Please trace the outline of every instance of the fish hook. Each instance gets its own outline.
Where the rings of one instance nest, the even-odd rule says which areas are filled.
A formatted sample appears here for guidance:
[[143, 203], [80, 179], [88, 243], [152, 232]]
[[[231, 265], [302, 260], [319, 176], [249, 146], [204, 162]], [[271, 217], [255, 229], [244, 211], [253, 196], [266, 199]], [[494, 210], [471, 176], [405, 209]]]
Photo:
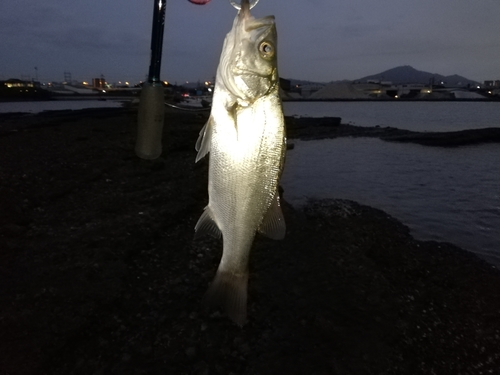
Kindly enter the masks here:
[[[234, 8], [238, 10], [242, 9], [241, 8], [241, 4], [239, 4], [234, 0], [229, 0], [229, 1]], [[251, 0], [250, 3], [250, 9], [251, 9], [260, 1], [258, 0]]]

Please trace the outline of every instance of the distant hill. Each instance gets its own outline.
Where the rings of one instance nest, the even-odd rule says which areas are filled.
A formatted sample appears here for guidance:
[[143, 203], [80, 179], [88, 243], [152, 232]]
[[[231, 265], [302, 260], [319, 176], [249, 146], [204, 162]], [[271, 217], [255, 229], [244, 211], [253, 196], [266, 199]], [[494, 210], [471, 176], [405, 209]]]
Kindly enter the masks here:
[[436, 85], [444, 81], [444, 86], [451, 87], [465, 87], [470, 84], [472, 86], [478, 84], [477, 82], [455, 74], [456, 75], [445, 76], [435, 73], [420, 71], [410, 66], [406, 65], [390, 69], [380, 73], [364, 77], [354, 80], [354, 82], [361, 82], [365, 83], [368, 81], [389, 81], [393, 84], [423, 84], [428, 85], [431, 81]]

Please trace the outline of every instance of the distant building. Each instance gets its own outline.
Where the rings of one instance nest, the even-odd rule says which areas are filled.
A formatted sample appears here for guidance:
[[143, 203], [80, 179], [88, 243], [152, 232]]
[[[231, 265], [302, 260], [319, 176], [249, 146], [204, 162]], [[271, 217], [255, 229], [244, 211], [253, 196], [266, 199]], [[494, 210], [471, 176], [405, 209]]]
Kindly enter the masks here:
[[92, 87], [95, 88], [99, 89], [103, 89], [106, 87], [106, 83], [104, 78], [93, 78], [92, 81]]
[[5, 81], [0, 81], [0, 98], [8, 98], [12, 99], [19, 98], [44, 99], [48, 97], [49, 93], [45, 90], [40, 87], [40, 82], [35, 81], [31, 81], [16, 79], [10, 79]]
[[484, 81], [484, 87], [489, 88], [500, 88], [500, 80], [487, 80], [489, 81]]
[[26, 81], [18, 79], [11, 79], [4, 81], [0, 81], [3, 85], [4, 87], [9, 88], [28, 88], [40, 87], [40, 83], [35, 81]]

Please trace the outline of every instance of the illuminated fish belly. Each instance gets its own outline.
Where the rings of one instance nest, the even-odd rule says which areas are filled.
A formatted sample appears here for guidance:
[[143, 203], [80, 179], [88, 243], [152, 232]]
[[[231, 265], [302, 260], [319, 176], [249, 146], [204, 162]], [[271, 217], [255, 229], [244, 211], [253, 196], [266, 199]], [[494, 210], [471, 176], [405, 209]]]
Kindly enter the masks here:
[[209, 305], [222, 306], [233, 321], [241, 326], [246, 320], [248, 265], [250, 250], [257, 231], [273, 239], [282, 239], [285, 234], [285, 226], [277, 192], [279, 180], [283, 166], [285, 149], [285, 128], [279, 92], [276, 64], [276, 33], [273, 16], [255, 20], [249, 13], [248, 1], [244, 1], [231, 31], [226, 38], [218, 69], [210, 119], [200, 134], [197, 144], [198, 160], [210, 151], [208, 192], [209, 202], [195, 229], [199, 233], [223, 234], [223, 255], [216, 275], [204, 299]]

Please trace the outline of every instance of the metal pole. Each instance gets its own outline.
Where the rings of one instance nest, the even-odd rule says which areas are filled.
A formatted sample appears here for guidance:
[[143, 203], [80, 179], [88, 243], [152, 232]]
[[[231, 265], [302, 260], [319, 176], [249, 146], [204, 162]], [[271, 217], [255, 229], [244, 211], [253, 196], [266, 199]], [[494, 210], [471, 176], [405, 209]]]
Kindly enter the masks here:
[[162, 52], [164, 30], [165, 16], [166, 0], [155, 0], [154, 5], [153, 20], [151, 42], [151, 58], [149, 70], [148, 81], [150, 83], [155, 83], [160, 82], [160, 75]]
[[162, 136], [164, 121], [164, 90], [163, 85], [160, 79], [160, 74], [162, 51], [164, 28], [166, 0], [154, 0], [154, 6], [152, 30], [151, 43], [151, 57], [148, 78], [148, 82], [143, 84], [140, 99], [138, 115], [138, 129], [135, 150], [137, 156], [144, 159], [156, 159], [162, 154]]

